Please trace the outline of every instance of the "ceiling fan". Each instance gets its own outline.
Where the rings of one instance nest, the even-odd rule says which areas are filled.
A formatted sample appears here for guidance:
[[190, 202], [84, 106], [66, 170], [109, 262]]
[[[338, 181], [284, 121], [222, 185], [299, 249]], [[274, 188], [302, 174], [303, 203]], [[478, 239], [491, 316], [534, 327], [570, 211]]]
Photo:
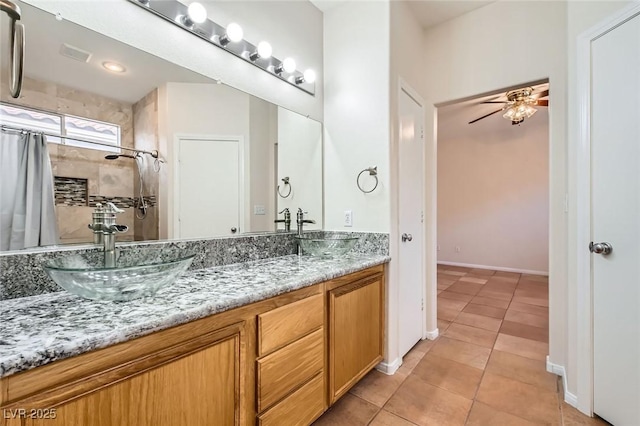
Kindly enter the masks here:
[[534, 89], [530, 87], [514, 90], [506, 92], [507, 101], [485, 101], [481, 103], [490, 103], [505, 104], [502, 108], [485, 115], [469, 122], [471, 124], [495, 114], [504, 111], [503, 117], [511, 121], [512, 126], [522, 123], [527, 118], [531, 117], [537, 110], [534, 106], [548, 106], [548, 100], [540, 99], [549, 96], [549, 90], [545, 90], [535, 94], [533, 93]]

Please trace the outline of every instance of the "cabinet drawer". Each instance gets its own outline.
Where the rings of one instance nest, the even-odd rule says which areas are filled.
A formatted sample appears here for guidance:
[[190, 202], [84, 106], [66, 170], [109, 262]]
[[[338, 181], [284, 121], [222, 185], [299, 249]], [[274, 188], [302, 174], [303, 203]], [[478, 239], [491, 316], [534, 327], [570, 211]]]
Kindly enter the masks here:
[[323, 318], [324, 310], [322, 294], [318, 294], [281, 307], [262, 314], [258, 316], [258, 335], [259, 355], [261, 356], [298, 339], [313, 330], [323, 325]]
[[284, 425], [295, 426], [306, 426], [312, 423], [325, 409], [324, 374], [318, 374], [299, 389], [259, 417], [259, 426], [280, 426]]
[[322, 328], [257, 361], [258, 412], [261, 412], [278, 401], [322, 370], [324, 366], [324, 331]]

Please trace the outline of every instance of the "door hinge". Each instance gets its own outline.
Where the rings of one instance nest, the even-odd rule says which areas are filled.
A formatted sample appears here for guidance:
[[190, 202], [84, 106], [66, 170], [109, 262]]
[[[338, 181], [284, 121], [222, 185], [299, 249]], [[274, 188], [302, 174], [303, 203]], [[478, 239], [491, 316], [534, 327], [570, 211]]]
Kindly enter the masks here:
[[421, 302], [421, 311], [424, 311], [424, 300], [422, 297]]
[[424, 223], [424, 211], [421, 211], [421, 223]]
[[421, 139], [424, 139], [424, 129], [425, 128], [421, 127]]

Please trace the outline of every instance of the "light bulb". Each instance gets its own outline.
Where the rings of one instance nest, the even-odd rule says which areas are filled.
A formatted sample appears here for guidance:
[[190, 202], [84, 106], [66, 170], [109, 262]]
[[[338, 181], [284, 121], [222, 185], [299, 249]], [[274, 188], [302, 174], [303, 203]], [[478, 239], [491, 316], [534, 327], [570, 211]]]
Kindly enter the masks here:
[[197, 2], [192, 2], [188, 7], [187, 14], [189, 18], [192, 22], [200, 24], [206, 21], [207, 17], [207, 13], [206, 9], [202, 4]]
[[269, 42], [264, 41], [260, 41], [257, 47], [257, 52], [260, 58], [267, 59], [271, 57], [272, 53], [272, 47]]
[[289, 57], [288, 57], [283, 60], [282, 64], [282, 68], [285, 72], [289, 73], [293, 73], [296, 69], [296, 65], [295, 60]]
[[240, 25], [237, 24], [232, 22], [227, 26], [226, 30], [226, 34], [229, 40], [233, 42], [238, 42], [242, 40], [243, 38], [243, 31]]
[[316, 75], [314, 71], [312, 69], [308, 69], [303, 72], [304, 81], [307, 83], [314, 83], [316, 79]]

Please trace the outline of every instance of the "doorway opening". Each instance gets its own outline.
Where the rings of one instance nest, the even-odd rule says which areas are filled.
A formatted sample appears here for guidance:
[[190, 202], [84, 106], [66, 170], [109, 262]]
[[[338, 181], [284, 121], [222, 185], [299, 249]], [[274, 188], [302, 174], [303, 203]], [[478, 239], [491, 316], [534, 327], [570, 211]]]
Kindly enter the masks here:
[[549, 264], [549, 155], [548, 81], [539, 81], [444, 105], [438, 106], [437, 117], [437, 311], [439, 333], [445, 341], [464, 342], [492, 351], [484, 367], [498, 368], [497, 364], [537, 360], [542, 374], [545, 369], [545, 359], [548, 354], [549, 326], [548, 278]]

